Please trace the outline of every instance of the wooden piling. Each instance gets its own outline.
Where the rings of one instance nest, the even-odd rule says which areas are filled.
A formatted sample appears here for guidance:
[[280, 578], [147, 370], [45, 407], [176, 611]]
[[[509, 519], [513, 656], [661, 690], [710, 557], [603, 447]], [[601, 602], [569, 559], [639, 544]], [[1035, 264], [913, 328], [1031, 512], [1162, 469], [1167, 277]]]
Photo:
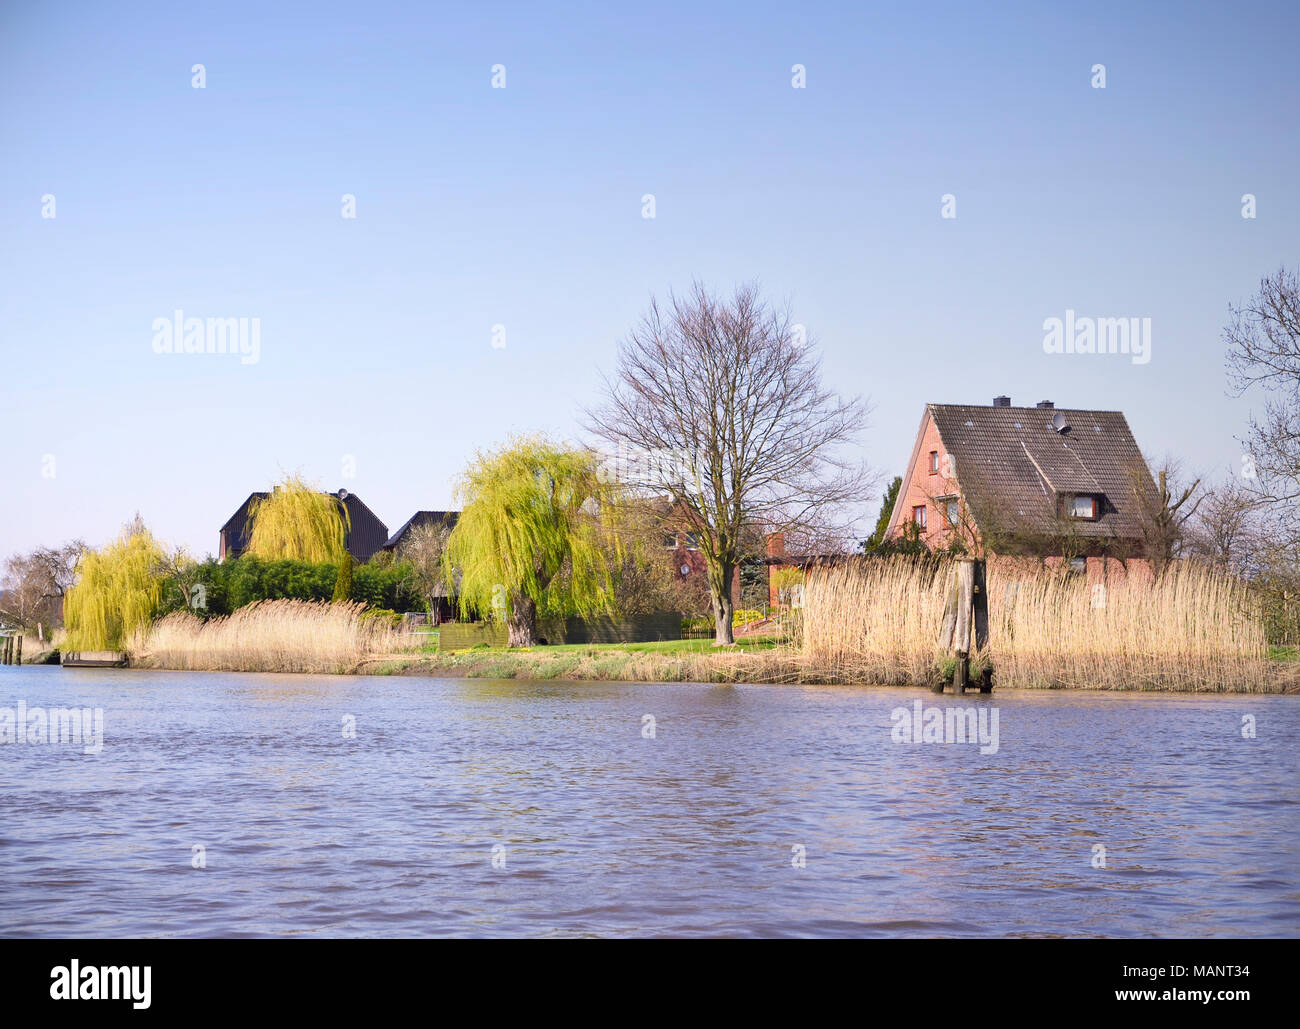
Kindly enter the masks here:
[[[958, 615], [960, 593], [957, 568], [955, 564], [949, 570], [948, 580], [945, 587], [945, 604], [939, 639], [939, 647], [942, 652], [952, 651]], [[939, 677], [932, 688], [932, 692], [942, 693], [944, 689], [944, 681]]]
[[975, 562], [967, 559], [963, 559], [957, 562], [957, 579], [958, 599], [957, 616], [953, 639], [953, 647], [956, 658], [953, 680], [953, 690], [955, 694], [963, 694], [968, 680], [970, 654], [975, 573]]
[[16, 653], [16, 664], [21, 665], [22, 663], [22, 655], [23, 637], [21, 634], [17, 636]]
[[[989, 637], [986, 566], [983, 560], [963, 558], [953, 563], [945, 590], [945, 606], [939, 641], [941, 651], [950, 654], [955, 661], [952, 682], [954, 694], [963, 694], [970, 683], [970, 658], [972, 653], [987, 648]], [[981, 693], [992, 689], [987, 670], [980, 680]], [[933, 690], [941, 693], [944, 687], [941, 681]]]

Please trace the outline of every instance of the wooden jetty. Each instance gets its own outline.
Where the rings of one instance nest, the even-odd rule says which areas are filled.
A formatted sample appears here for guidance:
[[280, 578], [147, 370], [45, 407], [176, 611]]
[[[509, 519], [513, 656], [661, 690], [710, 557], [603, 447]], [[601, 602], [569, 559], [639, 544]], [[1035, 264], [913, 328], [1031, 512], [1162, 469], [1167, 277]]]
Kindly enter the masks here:
[[23, 634], [9, 630], [0, 632], [0, 664], [8, 665], [21, 664], [22, 660]]
[[63, 667], [88, 667], [92, 668], [115, 667], [126, 667], [128, 663], [128, 657], [124, 652], [114, 651], [86, 651], [84, 652], [66, 652], [61, 655], [61, 663]]

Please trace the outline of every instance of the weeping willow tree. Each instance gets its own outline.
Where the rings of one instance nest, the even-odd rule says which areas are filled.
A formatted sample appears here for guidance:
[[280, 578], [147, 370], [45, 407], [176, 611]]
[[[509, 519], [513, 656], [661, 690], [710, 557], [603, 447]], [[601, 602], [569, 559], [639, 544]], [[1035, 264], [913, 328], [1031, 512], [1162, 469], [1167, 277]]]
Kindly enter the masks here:
[[514, 439], [498, 451], [478, 454], [458, 483], [457, 496], [463, 508], [442, 552], [444, 582], [458, 582], [458, 602], [462, 614], [489, 610], [507, 623], [509, 646], [531, 646], [537, 641], [537, 613], [589, 615], [613, 611], [614, 585], [610, 561], [612, 539], [616, 541], [619, 498], [613, 484], [601, 481], [593, 455], [537, 437]]
[[346, 553], [345, 542], [350, 526], [350, 519], [345, 505], [338, 497], [321, 491], [297, 476], [288, 476], [265, 497], [255, 498], [250, 506], [249, 516], [252, 525], [247, 554], [269, 560], [292, 559], [318, 563], [340, 563]]
[[136, 522], [127, 526], [117, 540], [99, 550], [85, 550], [76, 567], [76, 582], [65, 595], [64, 617], [67, 634], [64, 646], [70, 651], [121, 650], [135, 630], [147, 626], [161, 605], [167, 555], [163, 545], [155, 539], [137, 518]]

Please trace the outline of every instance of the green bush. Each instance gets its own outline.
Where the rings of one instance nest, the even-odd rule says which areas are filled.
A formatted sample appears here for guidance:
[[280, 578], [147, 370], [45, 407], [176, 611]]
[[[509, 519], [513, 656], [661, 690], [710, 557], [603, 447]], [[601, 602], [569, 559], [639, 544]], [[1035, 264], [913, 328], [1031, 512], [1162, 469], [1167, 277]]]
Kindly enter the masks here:
[[[194, 611], [201, 616], [226, 615], [252, 602], [267, 599], [297, 599], [309, 601], [331, 601], [340, 576], [340, 565], [290, 560], [269, 561], [246, 556], [222, 562], [210, 558], [198, 566], [193, 582], [203, 587], [207, 607]], [[384, 567], [369, 564], [353, 566], [350, 597], [373, 608], [403, 610], [424, 605], [409, 589], [409, 564], [399, 563]], [[184, 607], [185, 592], [170, 582], [164, 589], [164, 613]]]

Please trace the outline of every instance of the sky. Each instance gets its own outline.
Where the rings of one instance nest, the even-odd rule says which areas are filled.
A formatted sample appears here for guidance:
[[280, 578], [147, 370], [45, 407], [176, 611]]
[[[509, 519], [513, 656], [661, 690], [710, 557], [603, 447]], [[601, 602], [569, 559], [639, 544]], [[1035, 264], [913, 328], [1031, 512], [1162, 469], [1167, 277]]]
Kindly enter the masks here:
[[[861, 456], [886, 479], [904, 471], [925, 403], [1055, 402], [1060, 407], [1124, 410], [1142, 449], [1216, 479], [1240, 469], [1247, 419], [1260, 400], [1228, 393], [1221, 336], [1231, 304], [1249, 299], [1265, 275], [1300, 261], [1300, 66], [1295, 57], [1300, 4], [664, 4], [56, 4], [0, 0], [0, 427], [3, 433], [0, 557], [76, 537], [103, 544], [138, 511], [157, 536], [202, 555], [216, 550], [219, 528], [247, 495], [288, 473], [356, 493], [394, 530], [416, 510], [453, 507], [454, 480], [474, 453], [523, 432], [580, 440], [582, 415], [649, 300], [700, 281], [722, 292], [751, 279], [808, 328], [829, 384], [872, 405]], [[1076, 317], [1150, 319], [1150, 356], [1045, 352], [1046, 320]], [[182, 317], [258, 319], [257, 356], [163, 352], [157, 325]]]

